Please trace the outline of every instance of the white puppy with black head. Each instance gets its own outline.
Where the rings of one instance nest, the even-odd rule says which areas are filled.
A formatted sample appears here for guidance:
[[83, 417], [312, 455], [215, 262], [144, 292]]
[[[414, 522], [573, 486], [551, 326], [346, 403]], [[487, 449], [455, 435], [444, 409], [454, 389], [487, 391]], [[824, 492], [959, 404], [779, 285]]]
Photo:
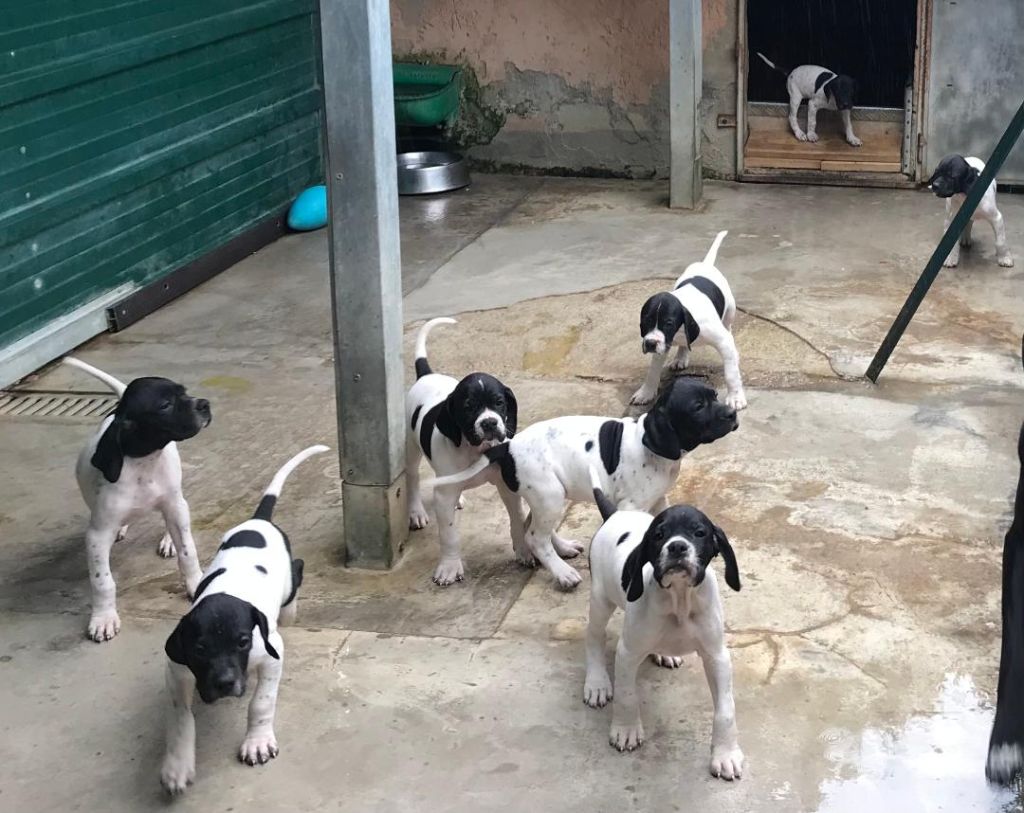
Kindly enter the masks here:
[[[533, 424], [510, 441], [487, 450], [475, 465], [457, 474], [433, 481], [439, 488], [476, 479], [496, 462], [505, 485], [517, 499], [509, 511], [514, 546], [519, 550], [523, 537], [532, 556], [551, 572], [560, 587], [571, 590], [582, 581], [579, 572], [561, 560], [582, 553], [583, 545], [557, 536], [556, 530], [565, 512], [566, 501], [586, 501], [592, 499], [591, 467], [601, 472], [602, 488], [622, 510], [659, 510], [677, 478], [682, 457], [700, 445], [709, 444], [738, 428], [736, 410], [717, 401], [717, 392], [697, 379], [679, 378], [669, 384], [649, 412], [635, 419], [588, 416], [567, 416]], [[522, 520], [518, 496], [526, 500], [531, 510], [528, 519]]]
[[78, 457], [76, 472], [79, 488], [91, 514], [85, 538], [92, 597], [88, 636], [98, 642], [110, 640], [120, 631], [121, 623], [116, 607], [116, 585], [109, 566], [112, 545], [126, 536], [128, 523], [155, 510], [162, 515], [167, 529], [157, 548], [161, 557], [176, 556], [189, 596], [193, 594], [202, 575], [191, 530], [189, 509], [182, 492], [182, 470], [176, 443], [193, 437], [212, 420], [209, 401], [188, 396], [184, 387], [166, 378], [148, 377], [135, 379], [127, 385], [98, 369], [68, 356], [64, 362], [94, 376], [111, 388], [120, 398], [114, 413], [106, 417]]
[[166, 750], [160, 776], [163, 787], [172, 794], [182, 793], [195, 777], [195, 722], [192, 711], [194, 689], [208, 705], [224, 697], [245, 695], [248, 671], [256, 671], [257, 683], [248, 711], [248, 727], [238, 758], [249, 765], [263, 764], [279, 754], [273, 727], [278, 688], [283, 669], [283, 641], [277, 626], [295, 621], [297, 593], [303, 578], [303, 559], [293, 558], [288, 535], [271, 521], [276, 501], [289, 474], [306, 459], [329, 449], [317, 444], [295, 455], [276, 473], [251, 518], [227, 532], [196, 591], [191, 609], [180, 621], [164, 646], [167, 655], [166, 682], [169, 699]]
[[[417, 379], [406, 396], [406, 413], [409, 429], [406, 446], [406, 468], [410, 529], [424, 528], [430, 521], [422, 500], [419, 476], [420, 460], [425, 456], [436, 474], [443, 476], [460, 471], [478, 461], [485, 450], [514, 436], [517, 428], [517, 401], [511, 389], [489, 373], [473, 372], [460, 380], [433, 372], [427, 360], [426, 340], [433, 327], [440, 324], [455, 324], [455, 319], [440, 317], [426, 322], [419, 331], [416, 343], [415, 368]], [[445, 586], [465, 578], [456, 524], [456, 511], [461, 505], [461, 492], [490, 482], [495, 485], [510, 514], [521, 512], [519, 500], [509, 493], [495, 472], [487, 471], [470, 480], [435, 489], [434, 508], [439, 528], [441, 557], [433, 576], [435, 584]], [[529, 556], [519, 543], [516, 549], [520, 558]]]
[[601, 480], [596, 471], [592, 473], [594, 496], [604, 521], [592, 540], [590, 551], [592, 587], [586, 645], [586, 675], [582, 699], [589, 707], [602, 707], [613, 699], [613, 687], [605, 662], [605, 637], [607, 624], [616, 607], [624, 611], [623, 629], [616, 648], [614, 694], [610, 743], [620, 751], [639, 749], [644, 740], [636, 683], [638, 668], [649, 655], [659, 664], [673, 669], [681, 664], [682, 656], [696, 650], [702, 661], [714, 704], [710, 770], [714, 776], [729, 780], [741, 778], [745, 758], [739, 746], [733, 694], [731, 661], [726, 645], [723, 607], [715, 575], [708, 565], [720, 554], [725, 562], [725, 581], [734, 591], [742, 588], [735, 556], [726, 534], [700, 510], [687, 505], [671, 506], [655, 516], [637, 511], [619, 511], [603, 493]]
[[[786, 76], [786, 85], [789, 96], [789, 123], [795, 137], [800, 141], [816, 142], [818, 138], [816, 131], [816, 118], [818, 109], [839, 110], [843, 121], [846, 141], [852, 146], [859, 147], [863, 143], [853, 132], [851, 115], [857, 90], [857, 81], [851, 77], [817, 65], [802, 65], [790, 71], [777, 65], [758, 51], [758, 56], [772, 69]], [[808, 100], [807, 129], [806, 134], [800, 127], [797, 117], [800, 105], [804, 100]]]
[[688, 367], [691, 348], [705, 344], [713, 345], [722, 358], [727, 391], [725, 403], [739, 411], [747, 406], [739, 368], [739, 356], [731, 330], [736, 314], [736, 303], [730, 287], [724, 276], [715, 266], [718, 251], [728, 231], [721, 231], [717, 236], [703, 261], [690, 264], [676, 282], [672, 291], [655, 294], [645, 302], [640, 315], [641, 349], [644, 354], [653, 354], [645, 382], [632, 396], [630, 403], [640, 405], [650, 403], [656, 395], [669, 350], [674, 345], [679, 349], [670, 369], [680, 371]]
[[[967, 194], [985, 167], [984, 162], [977, 158], [953, 154], [946, 156], [940, 161], [928, 183], [930, 189], [939, 197], [945, 199], [945, 213], [944, 230], [948, 229], [954, 217], [964, 203]], [[996, 204], [997, 183], [994, 179], [985, 191], [978, 206], [962, 232], [959, 240], [951, 250], [943, 264], [946, 268], [958, 266], [961, 246], [968, 249], [972, 244], [972, 226], [974, 221], [983, 220], [989, 223], [994, 233], [997, 263], [1004, 267], [1012, 267], [1014, 263], [1007, 241], [1003, 217]]]

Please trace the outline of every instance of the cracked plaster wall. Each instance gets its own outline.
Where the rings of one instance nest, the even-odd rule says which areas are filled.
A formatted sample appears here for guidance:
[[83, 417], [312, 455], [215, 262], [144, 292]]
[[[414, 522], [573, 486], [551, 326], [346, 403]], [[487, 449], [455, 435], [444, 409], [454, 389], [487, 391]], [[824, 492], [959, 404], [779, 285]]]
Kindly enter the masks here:
[[[456, 134], [477, 164], [501, 170], [632, 177], [667, 177], [669, 172], [668, 53], [668, 0], [521, 0], [515, 4], [496, 0], [394, 0], [391, 5], [393, 48], [396, 58], [462, 63], [471, 74], [464, 106], [465, 114]], [[735, 114], [736, 0], [703, 0], [704, 33], [703, 148], [705, 175], [731, 178], [735, 173], [734, 129], [717, 129], [718, 114]]]

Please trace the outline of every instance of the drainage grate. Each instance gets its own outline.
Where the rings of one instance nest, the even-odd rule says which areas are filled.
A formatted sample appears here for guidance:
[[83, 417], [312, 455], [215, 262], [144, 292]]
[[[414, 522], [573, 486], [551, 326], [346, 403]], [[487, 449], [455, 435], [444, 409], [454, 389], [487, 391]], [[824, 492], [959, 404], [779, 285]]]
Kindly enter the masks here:
[[18, 392], [0, 391], [0, 418], [25, 418], [55, 420], [88, 421], [103, 417], [114, 409], [117, 403], [117, 397], [110, 395], [88, 394], [57, 392]]

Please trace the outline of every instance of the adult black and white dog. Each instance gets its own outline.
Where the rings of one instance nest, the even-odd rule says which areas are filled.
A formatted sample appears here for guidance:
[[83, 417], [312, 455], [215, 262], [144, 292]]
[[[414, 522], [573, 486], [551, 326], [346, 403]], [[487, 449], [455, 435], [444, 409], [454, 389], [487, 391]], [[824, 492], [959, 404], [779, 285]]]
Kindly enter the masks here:
[[671, 292], [661, 292], [650, 297], [642, 307], [640, 317], [641, 350], [652, 357], [645, 382], [632, 396], [630, 403], [640, 405], [650, 403], [656, 395], [669, 350], [674, 345], [679, 349], [669, 369], [681, 371], [688, 365], [691, 347], [709, 343], [716, 348], [723, 360], [727, 389], [726, 404], [737, 410], [743, 410], [747, 405], [739, 368], [739, 356], [731, 330], [736, 314], [736, 303], [729, 284], [715, 265], [718, 251], [728, 231], [720, 231], [703, 261], [691, 263], [677, 280]]
[[667, 386], [650, 411], [634, 419], [585, 416], [566, 416], [533, 424], [510, 441], [488, 449], [477, 463], [460, 473], [434, 480], [435, 487], [448, 487], [478, 478], [497, 462], [505, 487], [528, 502], [531, 516], [522, 521], [518, 498], [509, 510], [513, 541], [518, 550], [524, 537], [531, 555], [550, 571], [561, 588], [572, 589], [582, 581], [579, 572], [561, 560], [582, 553], [583, 545], [559, 537], [555, 531], [563, 516], [567, 500], [583, 501], [592, 499], [590, 469], [595, 466], [601, 473], [602, 488], [622, 510], [659, 510], [665, 503], [665, 496], [677, 478], [682, 457], [700, 445], [711, 443], [739, 427], [735, 409], [717, 401], [717, 391], [693, 378], [679, 378]]
[[98, 642], [110, 640], [120, 631], [121, 623], [116, 607], [116, 587], [109, 564], [112, 545], [126, 536], [128, 523], [151, 511], [161, 512], [167, 529], [157, 548], [161, 557], [175, 556], [189, 596], [193, 595], [202, 575], [190, 526], [190, 512], [182, 491], [182, 471], [176, 443], [193, 437], [212, 420], [209, 401], [189, 396], [183, 386], [163, 377], [143, 377], [126, 385], [109, 374], [69, 356], [63, 361], [99, 379], [120, 397], [116, 409], [103, 422], [79, 455], [76, 472], [79, 488], [91, 514], [85, 538], [92, 597], [88, 636]]
[[[415, 350], [415, 368], [417, 379], [407, 394], [406, 407], [409, 430], [406, 445], [407, 490], [410, 529], [421, 529], [429, 523], [429, 517], [423, 504], [419, 478], [419, 462], [424, 455], [437, 475], [445, 475], [460, 471], [478, 461], [485, 450], [514, 436], [516, 432], [518, 407], [513, 391], [496, 378], [486, 373], [474, 372], [459, 380], [433, 372], [427, 360], [426, 340], [433, 327], [440, 324], [456, 324], [454, 319], [442, 317], [427, 321], [418, 332]], [[455, 521], [462, 491], [492, 482], [511, 513], [520, 511], [519, 500], [507, 490], [495, 472], [481, 472], [479, 477], [435, 489], [434, 507], [439, 529], [441, 557], [433, 576], [434, 583], [445, 586], [465, 578]], [[516, 550], [519, 557], [529, 558], [521, 543]]]
[[594, 536], [590, 547], [591, 587], [589, 621], [586, 637], [586, 674], [582, 699], [589, 706], [598, 709], [612, 700], [613, 688], [605, 662], [606, 626], [616, 607], [624, 611], [624, 620], [615, 655], [615, 675], [610, 744], [621, 751], [638, 749], [644, 741], [636, 684], [638, 668], [648, 656], [669, 669], [681, 665], [683, 655], [696, 651], [702, 660], [714, 704], [710, 770], [714, 776], [729, 780], [741, 778], [745, 758], [739, 746], [733, 695], [731, 662], [725, 640], [724, 613], [715, 574], [708, 566], [718, 554], [724, 559], [726, 584], [738, 592], [741, 585], [735, 554], [725, 533], [700, 510], [688, 505], [672, 506], [655, 515], [634, 511], [617, 511], [614, 503], [603, 493], [602, 478], [592, 470], [593, 493], [604, 522]]
[[191, 610], [182, 618], [166, 642], [166, 684], [169, 697], [166, 749], [159, 780], [169, 793], [182, 793], [195, 777], [195, 722], [191, 707], [195, 688], [206, 704], [228, 696], [241, 697], [245, 694], [248, 671], [255, 670], [258, 682], [249, 706], [247, 731], [239, 751], [239, 759], [250, 765], [262, 764], [277, 756], [279, 750], [273, 727], [278, 688], [283, 669], [283, 640], [276, 627], [295, 621], [298, 589], [303, 579], [303, 559], [293, 558], [288, 535], [270, 520], [278, 497], [289, 474], [308, 457], [328, 451], [328, 447], [316, 444], [295, 455], [276, 473], [251, 518], [228, 531], [196, 590]]
[[[939, 197], [945, 199], [945, 212], [944, 231], [948, 228], [971, 188], [985, 167], [984, 162], [977, 158], [953, 154], [946, 156], [940, 161], [928, 182], [929, 188]], [[994, 232], [997, 263], [1004, 267], [1012, 267], [1014, 263], [1008, 246], [1003, 217], [996, 204], [997, 183], [993, 180], [984, 194], [977, 208], [961, 234], [960, 238], [942, 264], [947, 267], [955, 267], [959, 264], [960, 247], [969, 248], [972, 244], [972, 226], [974, 221], [981, 220], [988, 222]]]
[[[757, 52], [758, 56], [771, 68], [787, 77], [787, 91], [789, 95], [789, 123], [795, 137], [800, 141], [816, 142], [818, 138], [816, 131], [816, 117], [819, 109], [839, 110], [843, 122], [846, 140], [851, 146], [858, 147], [863, 143], [853, 132], [851, 115], [857, 90], [857, 82], [853, 78], [816, 65], [801, 65], [790, 71], [769, 60], [764, 54]], [[804, 100], [808, 100], [807, 127], [806, 134], [800, 127], [798, 120], [798, 110]]]

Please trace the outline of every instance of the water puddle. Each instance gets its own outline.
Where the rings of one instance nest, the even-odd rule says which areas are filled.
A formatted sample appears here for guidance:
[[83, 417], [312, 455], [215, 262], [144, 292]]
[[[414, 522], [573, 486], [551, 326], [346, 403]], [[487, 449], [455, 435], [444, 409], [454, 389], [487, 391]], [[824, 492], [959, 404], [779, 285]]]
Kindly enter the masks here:
[[981, 699], [971, 678], [948, 674], [941, 686], [933, 713], [911, 717], [903, 726], [889, 729], [870, 728], [857, 735], [840, 731], [825, 732], [830, 743], [826, 755], [836, 767], [836, 777], [822, 782], [819, 813], [993, 813], [1008, 813], [1024, 810], [1014, 792], [990, 787], [984, 779], [984, 765], [994, 709]]

